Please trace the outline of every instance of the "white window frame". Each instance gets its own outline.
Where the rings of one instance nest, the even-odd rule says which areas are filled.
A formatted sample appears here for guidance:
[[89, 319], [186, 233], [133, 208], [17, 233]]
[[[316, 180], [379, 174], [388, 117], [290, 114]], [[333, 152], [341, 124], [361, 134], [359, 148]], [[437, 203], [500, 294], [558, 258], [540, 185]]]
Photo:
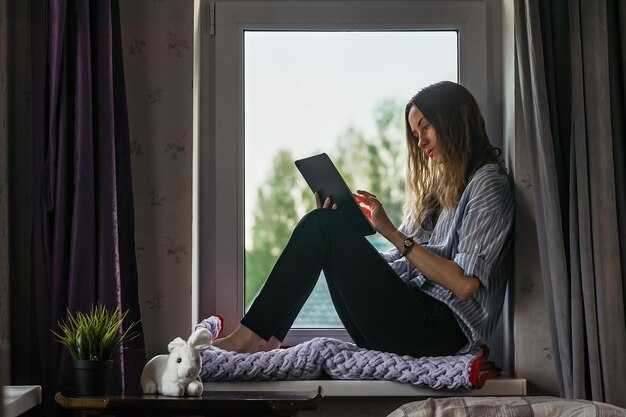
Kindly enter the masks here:
[[[488, 126], [499, 126], [500, 114], [488, 114], [490, 93], [487, 78], [487, 63], [486, 4], [480, 1], [250, 1], [214, 2], [196, 0], [196, 16], [194, 58], [194, 172], [192, 321], [216, 312], [222, 315], [226, 321], [225, 331], [232, 331], [238, 323], [244, 308], [244, 146], [243, 35], [246, 30], [454, 30], [459, 33], [459, 81], [471, 90], [482, 110]], [[350, 340], [344, 329], [295, 329], [290, 331], [286, 343], [296, 343], [320, 335]], [[407, 98], [416, 92], [407, 91]]]

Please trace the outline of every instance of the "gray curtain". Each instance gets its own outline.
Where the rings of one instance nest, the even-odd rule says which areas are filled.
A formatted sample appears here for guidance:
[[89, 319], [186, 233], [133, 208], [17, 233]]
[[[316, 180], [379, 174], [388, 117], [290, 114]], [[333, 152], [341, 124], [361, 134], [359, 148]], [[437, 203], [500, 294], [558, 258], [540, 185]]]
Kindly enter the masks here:
[[556, 369], [562, 396], [569, 398], [585, 398], [626, 407], [626, 318], [625, 314], [626, 286], [626, 161], [624, 153], [625, 130], [626, 4], [620, 0], [551, 0], [515, 0], [515, 15], [517, 60], [524, 133], [521, 137], [533, 158], [531, 165], [541, 266], [550, 319]]

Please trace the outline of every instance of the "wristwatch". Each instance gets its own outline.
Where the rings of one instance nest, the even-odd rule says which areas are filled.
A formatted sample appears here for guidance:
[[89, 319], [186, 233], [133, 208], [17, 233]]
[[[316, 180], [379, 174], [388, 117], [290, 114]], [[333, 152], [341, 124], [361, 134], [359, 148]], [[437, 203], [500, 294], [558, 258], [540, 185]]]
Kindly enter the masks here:
[[404, 239], [403, 244], [403, 251], [401, 252], [401, 256], [404, 257], [413, 247], [415, 243], [411, 237], [408, 237]]

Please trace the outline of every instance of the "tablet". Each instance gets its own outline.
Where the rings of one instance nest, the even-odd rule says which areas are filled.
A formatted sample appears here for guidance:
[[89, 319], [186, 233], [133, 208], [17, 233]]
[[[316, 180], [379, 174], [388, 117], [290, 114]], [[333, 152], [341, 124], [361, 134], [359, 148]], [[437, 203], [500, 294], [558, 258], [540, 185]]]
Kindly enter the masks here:
[[328, 197], [337, 205], [337, 210], [343, 213], [356, 228], [358, 232], [364, 235], [372, 235], [376, 232], [370, 221], [364, 213], [347, 185], [331, 160], [326, 153], [316, 155], [295, 161], [296, 166], [306, 181], [313, 192], [318, 192], [322, 202]]

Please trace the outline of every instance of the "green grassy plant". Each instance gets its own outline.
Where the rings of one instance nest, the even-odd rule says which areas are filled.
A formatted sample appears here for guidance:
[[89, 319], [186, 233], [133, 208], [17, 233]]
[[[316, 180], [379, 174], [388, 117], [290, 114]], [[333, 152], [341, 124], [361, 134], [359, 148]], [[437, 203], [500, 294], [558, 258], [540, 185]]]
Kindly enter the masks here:
[[118, 307], [114, 311], [110, 311], [104, 306], [99, 304], [91, 307], [89, 313], [79, 312], [73, 314], [68, 310], [67, 318], [58, 322], [60, 332], [51, 331], [57, 340], [67, 347], [73, 359], [98, 361], [99, 360], [111, 360], [122, 342], [136, 338], [140, 334], [133, 330], [139, 322], [133, 322], [123, 332], [120, 328], [129, 310], [121, 314]]

